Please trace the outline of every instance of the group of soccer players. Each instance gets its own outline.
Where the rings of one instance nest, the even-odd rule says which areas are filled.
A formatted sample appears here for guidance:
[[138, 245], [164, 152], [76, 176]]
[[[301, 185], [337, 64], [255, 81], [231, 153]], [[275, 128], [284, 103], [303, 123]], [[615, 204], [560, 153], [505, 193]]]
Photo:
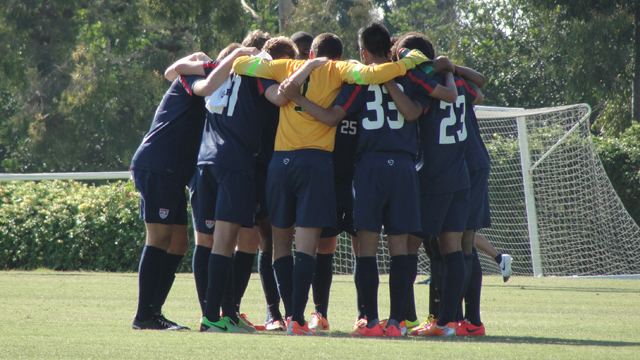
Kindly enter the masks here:
[[[179, 60], [168, 68], [165, 75], [172, 83], [157, 110], [151, 128], [131, 161], [132, 176], [141, 195], [140, 211], [147, 227], [147, 239], [140, 262], [138, 310], [133, 322], [133, 329], [177, 330], [186, 328], [166, 318], [161, 309], [175, 279], [175, 272], [188, 247], [186, 186], [189, 191], [196, 237], [192, 268], [202, 312], [200, 331], [247, 333], [259, 330], [281, 330], [293, 335], [310, 335], [330, 329], [327, 314], [337, 234], [351, 233], [356, 264], [355, 279], [359, 314], [352, 336], [404, 336], [407, 332], [421, 336], [484, 335], [479, 309], [482, 273], [475, 248], [475, 230], [490, 226], [487, 183], [489, 163], [472, 107], [482, 101], [483, 75], [451, 63], [447, 58], [435, 58], [432, 44], [423, 34], [408, 33], [393, 43], [385, 26], [373, 21], [357, 33], [361, 62], [342, 60], [342, 42], [337, 36], [325, 33], [314, 38], [304, 32], [274, 38], [255, 30], [241, 44], [231, 44], [213, 61], [200, 52]], [[416, 316], [413, 287], [417, 272], [417, 253], [423, 242], [432, 263], [431, 320], [420, 324]], [[259, 247], [258, 265], [268, 310], [264, 325], [252, 324], [239, 309]], [[379, 320], [377, 298], [379, 282], [376, 255], [383, 226], [391, 257], [390, 280], [391, 312], [388, 320]], [[312, 285], [316, 310], [309, 322], [303, 317]], [[510, 262], [510, 257], [497, 253], [496, 262]], [[285, 315], [280, 313], [280, 299], [284, 305]], [[295, 234], [295, 259], [291, 253]]]

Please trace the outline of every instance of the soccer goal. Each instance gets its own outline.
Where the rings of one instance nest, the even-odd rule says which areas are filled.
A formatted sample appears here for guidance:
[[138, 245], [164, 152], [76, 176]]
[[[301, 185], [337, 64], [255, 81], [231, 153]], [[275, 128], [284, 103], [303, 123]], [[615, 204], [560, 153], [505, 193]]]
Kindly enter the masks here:
[[[591, 110], [587, 104], [524, 110], [478, 107], [476, 111], [482, 135], [491, 157], [492, 167], [489, 184], [492, 227], [480, 231], [499, 251], [511, 254], [514, 260], [512, 267], [515, 275], [552, 276], [592, 276], [640, 274], [640, 229], [627, 212], [615, 192], [604, 170], [591, 139], [588, 120]], [[349, 238], [341, 235], [335, 262], [335, 270], [347, 273], [351, 271], [353, 265]], [[493, 259], [481, 253], [482, 270], [488, 274], [500, 274], [499, 268]], [[380, 272], [387, 273], [389, 269], [387, 248], [382, 247], [378, 256]], [[429, 263], [425, 253], [419, 255], [419, 274], [429, 274]]]

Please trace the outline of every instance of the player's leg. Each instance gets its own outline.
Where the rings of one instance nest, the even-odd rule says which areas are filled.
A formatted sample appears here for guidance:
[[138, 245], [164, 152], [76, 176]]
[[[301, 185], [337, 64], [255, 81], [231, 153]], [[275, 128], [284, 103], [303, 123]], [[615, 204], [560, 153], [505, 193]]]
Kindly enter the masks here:
[[475, 246], [475, 230], [465, 230], [462, 235], [462, 248], [465, 265], [465, 271], [462, 289], [462, 293], [463, 295], [460, 300], [460, 304], [456, 316], [456, 323], [461, 322], [464, 318], [463, 308], [462, 307], [464, 294], [466, 293], [472, 273], [473, 259], [473, 251], [472, 251]]
[[201, 308], [203, 317], [206, 303], [206, 292], [208, 284], [208, 263], [213, 245], [213, 233], [209, 234], [196, 231], [195, 234], [196, 247], [195, 247], [192, 261], [192, 265], [198, 298]]
[[297, 325], [305, 332], [308, 327], [304, 318], [304, 311], [306, 306], [315, 268], [315, 257], [322, 228], [318, 227], [302, 227], [298, 226], [296, 230], [296, 253], [293, 276], [292, 311], [291, 320], [292, 326], [289, 327], [288, 332], [295, 331]]
[[315, 271], [312, 284], [313, 292], [313, 297], [315, 308], [315, 312], [310, 322], [309, 328], [318, 331], [327, 331], [330, 329], [328, 321], [328, 306], [333, 275], [333, 261], [334, 255], [337, 245], [337, 235], [330, 237], [321, 237], [318, 244], [318, 248], [316, 258]]
[[233, 296], [235, 312], [239, 314], [240, 320], [244, 322], [247, 326], [251, 326], [260, 331], [265, 330], [264, 326], [251, 323], [247, 318], [245, 314], [240, 311], [240, 305], [250, 279], [256, 255], [255, 255], [260, 243], [259, 227], [257, 225], [252, 228], [241, 228], [238, 235], [238, 244], [234, 256], [233, 271], [234, 291]]
[[[168, 319], [163, 315], [162, 308], [175, 280], [175, 274], [189, 247], [188, 235], [187, 225], [181, 225], [175, 224], [173, 230], [170, 247], [168, 248], [164, 263], [161, 269], [159, 286], [156, 294], [156, 298], [154, 304], [154, 316], [158, 318], [182, 329], [190, 329], [187, 327], [179, 325], [173, 321]], [[185, 213], [182, 218], [176, 222], [186, 222], [187, 216], [185, 207]]]
[[289, 318], [292, 314], [292, 306], [294, 259], [292, 253], [294, 227], [284, 228], [280, 228], [276, 226], [272, 226], [273, 242], [273, 267], [279, 293], [283, 303], [285, 311], [285, 318]]
[[216, 223], [214, 231], [214, 241], [208, 267], [209, 275], [205, 313], [201, 323], [201, 331], [226, 332], [254, 332], [255, 328], [242, 326], [233, 306], [223, 309], [224, 317], [220, 318], [220, 310], [225, 292], [233, 293], [233, 281], [229, 281], [232, 273], [232, 256], [237, 245], [238, 234], [242, 226], [252, 226], [255, 200], [254, 181], [252, 177], [235, 171], [216, 166], [205, 166], [204, 171], [211, 173], [218, 183], [218, 195], [216, 201]]
[[512, 257], [508, 254], [500, 253], [483, 235], [476, 233], [475, 239], [477, 248], [492, 257], [500, 267], [504, 282], [507, 282], [512, 274], [512, 267], [511, 269]]
[[[402, 234], [398, 235], [387, 235], [390, 259], [389, 285], [390, 299], [390, 314], [386, 329], [386, 336], [399, 336], [403, 335], [403, 326], [400, 324], [405, 321], [407, 291], [410, 277], [409, 262], [407, 254], [407, 234]], [[407, 332], [405, 327], [404, 332]]]
[[146, 243], [141, 256], [138, 273], [139, 283], [138, 307], [132, 327], [136, 329], [177, 330], [177, 327], [163, 321], [155, 316], [154, 306], [161, 281], [161, 270], [170, 247], [174, 229], [175, 220], [181, 200], [184, 196], [184, 187], [170, 179], [150, 172], [142, 171], [135, 171], [133, 175], [136, 186], [141, 195], [140, 207], [141, 217], [145, 222], [147, 232]]
[[383, 336], [383, 330], [379, 323], [378, 306], [378, 297], [379, 277], [377, 263], [377, 253], [380, 234], [378, 233], [366, 230], [358, 230], [358, 253], [356, 269], [357, 273], [358, 285], [362, 294], [362, 299], [367, 318], [367, 322], [366, 326], [358, 328], [352, 335], [379, 336]]
[[430, 315], [433, 315], [434, 321], [440, 313], [443, 276], [443, 259], [439, 249], [438, 241], [437, 237], [430, 237], [425, 239], [423, 243], [426, 249], [430, 249], [431, 255], [431, 275], [430, 290], [429, 309]]
[[284, 320], [280, 311], [280, 297], [274, 273], [273, 262], [273, 244], [271, 224], [268, 216], [258, 220], [258, 224], [260, 231], [260, 250], [258, 258], [258, 269], [260, 276], [264, 294], [267, 305], [267, 313], [265, 319], [265, 329], [269, 331], [285, 331]]
[[358, 236], [351, 236], [352, 249], [354, 260], [353, 274], [356, 291], [357, 318], [354, 327], [354, 331], [359, 328], [363, 327], [367, 324], [366, 313], [364, 306], [363, 297], [359, 284], [358, 277], [357, 269], [358, 255]]
[[409, 268], [409, 272], [407, 289], [406, 302], [405, 319], [408, 332], [420, 325], [416, 311], [414, 289], [414, 283], [417, 277], [418, 263], [418, 251], [423, 242], [422, 238], [409, 233], [407, 241], [407, 252]]

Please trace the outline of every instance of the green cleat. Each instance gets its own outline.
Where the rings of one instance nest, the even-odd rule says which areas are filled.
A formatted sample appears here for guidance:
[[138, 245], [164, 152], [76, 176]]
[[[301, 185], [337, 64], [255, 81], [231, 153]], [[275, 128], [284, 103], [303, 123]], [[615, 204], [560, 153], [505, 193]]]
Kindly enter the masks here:
[[248, 331], [234, 322], [234, 321], [227, 317], [222, 317], [219, 321], [215, 322], [211, 322], [204, 316], [201, 321], [200, 330], [202, 332], [210, 332], [233, 333], [248, 333]]

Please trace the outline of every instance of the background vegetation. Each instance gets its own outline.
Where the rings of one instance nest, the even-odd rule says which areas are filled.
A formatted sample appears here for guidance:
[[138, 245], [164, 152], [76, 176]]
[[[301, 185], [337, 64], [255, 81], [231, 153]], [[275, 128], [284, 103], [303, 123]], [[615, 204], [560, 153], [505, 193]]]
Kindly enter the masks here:
[[605, 167], [628, 209], [638, 222], [640, 210], [636, 196], [640, 190], [637, 138], [638, 130], [628, 130], [633, 123], [633, 106], [640, 107], [640, 101], [633, 101], [636, 63], [637, 2], [629, 0], [591, 0], [579, 2], [563, 0], [360, 0], [354, 1], [315, 0], [0, 0], [0, 172], [108, 171], [128, 169], [132, 155], [148, 129], [156, 107], [169, 84], [162, 76], [165, 68], [178, 58], [196, 51], [204, 51], [213, 57], [231, 41], [240, 41], [248, 30], [261, 29], [275, 35], [288, 35], [303, 29], [315, 35], [333, 31], [344, 40], [346, 58], [356, 58], [355, 38], [358, 28], [374, 18], [382, 19], [394, 36], [409, 31], [424, 32], [434, 41], [438, 55], [447, 55], [456, 62], [479, 70], [490, 79], [485, 89], [486, 105], [532, 108], [586, 102], [594, 109], [591, 129], [601, 147]]

